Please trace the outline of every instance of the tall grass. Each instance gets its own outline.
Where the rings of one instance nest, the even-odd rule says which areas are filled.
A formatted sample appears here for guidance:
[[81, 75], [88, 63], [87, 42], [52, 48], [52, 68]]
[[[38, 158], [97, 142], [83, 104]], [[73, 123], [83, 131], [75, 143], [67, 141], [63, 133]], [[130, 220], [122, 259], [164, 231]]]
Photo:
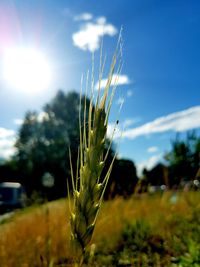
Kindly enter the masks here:
[[[72, 172], [73, 199], [70, 203], [71, 242], [75, 250], [75, 258], [76, 266], [82, 266], [82, 264], [88, 260], [86, 252], [91, 240], [96, 223], [97, 218], [102, 202], [103, 197], [108, 181], [112, 168], [115, 157], [113, 159], [108, 170], [106, 175], [101, 179], [102, 170], [104, 168], [111, 144], [108, 149], [107, 153], [104, 153], [105, 149], [107, 134], [107, 129], [110, 111], [114, 94], [117, 84], [117, 79], [115, 79], [113, 88], [110, 87], [113, 82], [113, 77], [115, 70], [118, 74], [121, 69], [121, 34], [120, 34], [116, 49], [112, 59], [106, 85], [101, 95], [101, 83], [104, 67], [104, 63], [102, 63], [102, 55], [101, 53], [100, 61], [98, 89], [95, 100], [94, 76], [94, 72], [92, 72], [89, 109], [87, 113], [86, 96], [84, 103], [84, 121], [82, 126], [81, 119], [81, 113], [79, 117], [80, 129], [80, 151], [77, 166], [78, 166], [76, 180], [73, 176], [73, 169]], [[81, 110], [81, 101], [82, 97], [80, 97], [80, 112]]]
[[[199, 192], [191, 192], [179, 194], [177, 203], [173, 204], [170, 202], [171, 192], [167, 192], [161, 197], [160, 195], [154, 196], [145, 195], [135, 198], [134, 196], [126, 200], [120, 198], [110, 201], [104, 202], [90, 243], [96, 247], [93, 261], [87, 265], [92, 267], [113, 266], [131, 266], [124, 263], [130, 261], [133, 267], [142, 266], [168, 267], [175, 266], [179, 267], [179, 263], [174, 263], [174, 260], [184, 262], [189, 258], [190, 262], [194, 261], [198, 254], [194, 249], [199, 249], [200, 237], [200, 196]], [[70, 233], [70, 225], [66, 223], [66, 215], [69, 219], [68, 201], [64, 200], [60, 200], [48, 204], [49, 214], [48, 225], [49, 223], [49, 239], [47, 239], [47, 223], [45, 211], [46, 206], [30, 208], [22, 212], [17, 212], [15, 216], [5, 223], [0, 225], [0, 267], [46, 267], [49, 260], [54, 263], [53, 267], [67, 267], [72, 266], [72, 252], [69, 245]], [[146, 236], [144, 241], [147, 245], [147, 252], [136, 246], [141, 242], [140, 236]], [[150, 230], [151, 239], [149, 235], [137, 234], [135, 241], [134, 237], [134, 232], [139, 229], [148, 234], [146, 224]], [[158, 236], [162, 242], [165, 250], [153, 251], [148, 252], [148, 249], [159, 248], [158, 240]], [[144, 222], [144, 226], [140, 224], [141, 227], [137, 227], [137, 221]], [[127, 231], [131, 234], [125, 239], [124, 235]], [[46, 250], [47, 246], [46, 242], [49, 242], [48, 256]], [[152, 261], [145, 265], [145, 258]], [[181, 265], [185, 267], [196, 265], [187, 265], [185, 263]]]

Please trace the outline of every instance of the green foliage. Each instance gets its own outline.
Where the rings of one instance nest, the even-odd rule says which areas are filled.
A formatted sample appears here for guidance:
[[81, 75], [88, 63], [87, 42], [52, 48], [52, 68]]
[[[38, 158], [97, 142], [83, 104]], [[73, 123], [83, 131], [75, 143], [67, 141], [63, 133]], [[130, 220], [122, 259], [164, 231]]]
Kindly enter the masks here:
[[199, 243], [194, 242], [193, 240], [189, 240], [188, 248], [188, 252], [184, 254], [184, 255], [180, 257], [180, 262], [178, 266], [179, 267], [199, 267], [200, 265], [200, 247]]
[[[125, 258], [126, 262], [130, 261], [130, 264], [136, 264], [131, 266], [151, 266], [154, 262], [159, 263], [161, 255], [167, 254], [167, 248], [165, 247], [164, 238], [160, 235], [155, 233], [150, 225], [145, 220], [141, 219], [131, 223], [127, 223], [124, 227], [123, 232], [122, 230], [120, 245], [117, 250], [117, 262], [122, 264]], [[122, 265], [125, 266], [127, 265]]]
[[[162, 163], [159, 163], [150, 170], [143, 169], [143, 176], [142, 178], [147, 187], [148, 184], [155, 185], [161, 185], [165, 184], [169, 187], [178, 186], [185, 186], [186, 184], [196, 190], [199, 186], [200, 174], [200, 137], [195, 134], [195, 132], [188, 132], [184, 140], [177, 134], [176, 138], [172, 142], [172, 146], [171, 151], [165, 154], [164, 158], [166, 166]], [[196, 179], [196, 184], [191, 182]], [[190, 181], [190, 184], [186, 183]]]
[[[24, 178], [24, 183], [28, 189], [28, 193], [32, 193], [34, 190], [42, 192], [48, 197], [55, 198], [66, 195], [66, 177], [70, 176], [69, 156], [68, 149], [71, 148], [72, 156], [72, 163], [76, 161], [79, 143], [79, 101], [80, 97], [78, 93], [72, 92], [65, 94], [60, 90], [55, 97], [47, 104], [45, 106], [42, 113], [38, 114], [35, 112], [27, 112], [23, 123], [19, 131], [18, 139], [16, 143], [17, 153], [15, 160], [21, 173]], [[45, 173], [49, 173], [55, 180], [54, 185], [50, 188], [46, 188], [42, 182], [42, 178]], [[89, 104], [87, 98], [86, 100], [87, 109]]]
[[185, 140], [180, 139], [179, 135], [177, 135], [175, 140], [173, 141], [172, 142], [172, 148], [170, 152], [165, 155], [165, 158], [168, 163], [170, 172], [170, 179], [171, 177], [170, 183], [171, 185], [175, 184], [179, 185], [181, 181], [188, 181], [195, 178], [200, 167], [200, 137], [199, 137], [194, 133], [196, 132], [191, 132], [189, 133], [188, 133]]
[[[149, 223], [146, 218], [128, 222], [124, 225], [118, 242], [112, 251], [106, 251], [105, 247], [102, 253], [97, 253], [97, 266], [101, 266], [101, 259], [106, 262], [105, 266], [131, 266], [135, 267], [139, 266], [150, 267], [148, 266], [163, 267], [193, 267], [191, 266], [200, 267], [200, 229], [199, 225], [200, 221], [200, 211], [198, 206], [191, 202], [190, 205], [190, 217], [183, 213], [180, 215], [170, 213], [165, 217], [162, 218], [160, 223], [151, 218]], [[104, 245], [106, 248], [106, 240]], [[147, 200], [146, 205], [149, 205]]]
[[146, 169], [143, 170], [143, 179], [147, 181], [146, 182], [147, 184], [156, 185], [160, 185], [160, 186], [164, 184], [168, 185], [168, 181], [166, 176], [167, 168], [163, 164], [159, 163], [155, 166], [149, 171]]
[[[134, 190], [135, 187], [138, 181], [138, 180], [135, 163], [131, 161], [126, 159], [116, 159], [113, 165], [112, 173], [108, 182], [108, 190], [106, 190], [105, 197], [108, 198], [112, 198], [116, 196], [122, 196], [126, 198], [133, 194]], [[108, 160], [111, 162], [112, 158]]]
[[[86, 113], [83, 104], [80, 108], [80, 97], [78, 93], [72, 92], [65, 94], [60, 90], [53, 99], [43, 107], [43, 112], [39, 114], [33, 110], [26, 113], [23, 123], [19, 131], [18, 138], [16, 143], [17, 153], [11, 162], [4, 167], [7, 176], [12, 177], [19, 177], [21, 182], [25, 185], [28, 195], [31, 196], [33, 192], [37, 192], [49, 199], [55, 199], [66, 195], [66, 177], [70, 178], [69, 148], [70, 146], [73, 169], [76, 170], [76, 161], [78, 153], [79, 143], [79, 110], [81, 107], [81, 130], [83, 130], [84, 120], [84, 112], [86, 116], [85, 120], [88, 121], [88, 113], [90, 102], [89, 98], [82, 97], [82, 103], [86, 102]], [[116, 159], [107, 189], [106, 194], [106, 198], [113, 197], [117, 195], [127, 196], [133, 193], [135, 185], [137, 181], [136, 170], [134, 163], [128, 160]], [[110, 148], [102, 175], [102, 178], [107, 171], [116, 153], [113, 144]], [[54, 180], [52, 187], [46, 187], [43, 181], [46, 173], [52, 176]], [[111, 143], [106, 138], [104, 145], [104, 155]], [[11, 166], [13, 170], [13, 175], [9, 175]], [[71, 190], [71, 181], [69, 178], [68, 182]], [[0, 173], [3, 172], [2, 166]], [[87, 131], [88, 125], [85, 126]]]
[[[54, 199], [65, 196], [67, 191], [66, 178], [70, 178], [69, 147], [70, 146], [73, 169], [76, 170], [76, 161], [78, 153], [79, 143], [79, 124], [80, 94], [73, 92], [66, 94], [60, 90], [54, 98], [45, 105], [42, 112], [38, 113], [34, 111], [28, 111], [25, 115], [24, 121], [19, 130], [16, 146], [17, 152], [13, 159], [0, 165], [0, 181], [16, 181], [25, 185], [31, 204], [34, 200], [36, 191], [41, 199]], [[135, 164], [131, 161], [122, 159], [116, 159], [107, 188], [105, 198], [112, 198], [118, 195], [128, 196], [133, 193], [137, 180]], [[110, 148], [102, 175], [104, 177], [115, 154], [115, 149], [113, 144]], [[89, 99], [82, 96], [82, 103], [86, 102], [85, 120], [88, 121], [88, 111], [90, 103]], [[47, 186], [46, 179], [44, 183], [44, 178], [47, 173], [52, 177], [52, 186]], [[84, 119], [84, 105], [82, 105], [80, 114], [81, 116], [81, 128], [83, 131]], [[104, 155], [110, 145], [110, 141], [106, 138]], [[70, 179], [68, 179], [70, 190], [72, 186]]]
[[126, 225], [125, 226], [123, 231], [122, 232], [122, 241], [123, 245], [133, 251], [137, 250], [138, 248], [142, 251], [144, 251], [148, 250], [148, 239], [150, 238], [151, 234], [151, 229], [149, 225], [143, 220], [137, 220], [137, 221], [131, 224], [129, 223]]

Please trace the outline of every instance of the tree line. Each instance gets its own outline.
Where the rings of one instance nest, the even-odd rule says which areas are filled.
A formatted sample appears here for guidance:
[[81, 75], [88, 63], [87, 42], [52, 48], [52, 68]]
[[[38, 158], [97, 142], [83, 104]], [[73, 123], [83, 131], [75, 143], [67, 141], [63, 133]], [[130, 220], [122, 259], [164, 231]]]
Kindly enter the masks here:
[[185, 138], [181, 138], [180, 134], [177, 134], [175, 138], [171, 143], [171, 151], [170, 151], [164, 155], [164, 163], [159, 163], [150, 170], [144, 169], [142, 177], [144, 184], [159, 185], [165, 185], [169, 188], [183, 188], [186, 186], [190, 186], [190, 188], [196, 189], [200, 188], [200, 137], [194, 132], [196, 131], [188, 132]]
[[[48, 199], [55, 199], [66, 196], [67, 192], [67, 182], [71, 189], [71, 172], [69, 152], [70, 147], [71, 160], [74, 172], [76, 171], [79, 143], [79, 121], [84, 121], [84, 114], [83, 105], [80, 105], [80, 97], [78, 93], [74, 92], [70, 92], [66, 94], [60, 90], [52, 100], [43, 107], [43, 111], [39, 114], [35, 111], [27, 111], [22, 124], [19, 130], [17, 140], [15, 145], [16, 149], [16, 154], [9, 160], [0, 164], [0, 182], [5, 181], [17, 181], [21, 183], [25, 186], [28, 196], [30, 196], [36, 193]], [[200, 138], [194, 133], [189, 133], [186, 140], [182, 140], [178, 135], [172, 143], [172, 148], [170, 152], [165, 155], [165, 165], [160, 163], [151, 170], [144, 169], [142, 177], [138, 178], [136, 167], [133, 161], [125, 159], [115, 159], [113, 167], [105, 196], [107, 198], [112, 198], [119, 194], [126, 197], [132, 194], [139, 183], [146, 186], [149, 184], [156, 185], [160, 185], [164, 184], [171, 187], [184, 181], [195, 179], [200, 167]], [[113, 144], [109, 151], [105, 168], [106, 171], [116, 152]], [[89, 108], [89, 100], [83, 96], [82, 101], [86, 101], [86, 107]], [[108, 138], [105, 153], [111, 141]]]

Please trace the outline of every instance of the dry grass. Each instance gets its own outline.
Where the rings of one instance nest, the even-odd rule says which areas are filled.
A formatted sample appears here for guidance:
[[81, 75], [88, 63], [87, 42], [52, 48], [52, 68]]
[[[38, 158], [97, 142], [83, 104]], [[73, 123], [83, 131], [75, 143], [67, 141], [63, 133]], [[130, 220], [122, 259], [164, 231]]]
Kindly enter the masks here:
[[40, 207], [32, 208], [15, 215], [13, 219], [9, 222], [0, 226], [0, 267], [23, 266], [47, 266], [50, 261], [60, 259], [69, 255], [68, 239], [69, 225], [65, 223], [69, 217], [66, 203], [63, 201], [59, 201]]
[[[65, 200], [48, 203], [49, 215], [47, 212], [47, 206], [37, 207], [26, 210], [22, 212], [18, 212], [10, 222], [0, 225], [0, 267], [26, 267], [47, 266], [51, 261], [55, 261], [53, 266], [61, 266], [57, 262], [66, 262], [65, 259], [70, 259], [71, 255], [69, 244], [70, 229], [67, 223], [69, 218], [68, 205]], [[156, 233], [160, 233], [165, 236], [171, 236], [174, 230], [171, 223], [172, 218], [187, 217], [191, 217], [191, 206], [200, 208], [200, 196], [198, 192], [180, 194], [177, 204], [170, 204], [170, 197], [171, 193], [167, 193], [162, 196], [151, 196], [143, 195], [139, 197], [133, 197], [127, 201], [120, 198], [104, 203], [101, 210], [92, 241], [96, 244], [97, 250], [103, 250], [108, 252], [114, 249], [120, 238], [125, 222], [129, 222], [143, 218], [151, 224]], [[62, 266], [71, 266], [66, 264]]]
[[[124, 226], [124, 223], [142, 219], [146, 220], [154, 227], [156, 232], [161, 231], [159, 232], [165, 231], [168, 226], [168, 221], [170, 221], [172, 217], [177, 217], [181, 216], [188, 217], [191, 215], [191, 211], [190, 204], [195, 206], [199, 205], [200, 196], [196, 193], [185, 193], [184, 195], [180, 194], [178, 198], [178, 202], [175, 204], [170, 203], [171, 192], [167, 192], [161, 197], [157, 195], [155, 196], [149, 196], [145, 194], [137, 197], [134, 196], [128, 200], [125, 200], [121, 198], [118, 198], [113, 201], [108, 202], [104, 203], [97, 226], [94, 237], [93, 242], [98, 243], [104, 239], [106, 240], [110, 236], [110, 245], [115, 245], [117, 240], [120, 238], [121, 231]], [[188, 203], [188, 199], [190, 199], [191, 203]], [[168, 229], [169, 231], [172, 229]]]

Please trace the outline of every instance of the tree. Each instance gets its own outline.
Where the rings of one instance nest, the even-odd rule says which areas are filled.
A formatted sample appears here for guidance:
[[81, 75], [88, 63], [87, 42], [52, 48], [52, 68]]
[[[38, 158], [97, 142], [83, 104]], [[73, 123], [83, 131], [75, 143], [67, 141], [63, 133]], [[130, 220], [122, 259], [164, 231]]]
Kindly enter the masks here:
[[[64, 196], [67, 190], [66, 180], [70, 177], [69, 154], [69, 146], [71, 151], [73, 166], [75, 164], [77, 157], [79, 142], [79, 109], [80, 95], [74, 92], [71, 92], [66, 95], [61, 91], [59, 91], [52, 101], [44, 106], [43, 112], [39, 114], [35, 112], [27, 112], [23, 123], [20, 129], [16, 144], [17, 152], [15, 159], [18, 163], [19, 167], [24, 178], [25, 184], [28, 191], [31, 194], [33, 190], [45, 192], [45, 188], [43, 183], [42, 178], [45, 173], [50, 173], [55, 180], [52, 190], [47, 189], [52, 198]], [[87, 103], [89, 107], [89, 100], [86, 99]], [[85, 113], [82, 110], [81, 114]]]
[[22, 178], [18, 170], [17, 162], [16, 161], [11, 159], [11, 160], [4, 161], [0, 163], [0, 183], [3, 182], [16, 182], [23, 183]]
[[179, 135], [176, 136], [175, 140], [172, 141], [172, 148], [170, 152], [165, 155], [165, 158], [168, 164], [169, 170], [170, 181], [170, 185], [178, 185], [183, 181], [188, 181], [194, 179], [200, 166], [200, 137], [197, 136], [195, 132], [189, 132], [186, 137], [185, 140], [180, 139]]
[[[80, 134], [79, 119], [80, 97], [78, 93], [72, 92], [65, 94], [60, 90], [53, 99], [44, 106], [42, 113], [39, 114], [34, 111], [29, 111], [26, 113], [24, 121], [20, 129], [16, 144], [17, 152], [15, 159], [27, 190], [28, 194], [31, 195], [34, 191], [41, 192], [51, 199], [65, 196], [67, 191], [67, 179], [70, 189], [71, 187], [71, 171], [69, 153], [69, 149], [70, 147], [71, 159], [74, 172], [76, 171]], [[111, 162], [115, 154], [112, 146], [109, 151], [107, 165]], [[83, 96], [82, 98], [82, 102], [86, 102], [86, 122], [90, 101]], [[47, 180], [46, 182], [46, 177], [51, 177], [51, 180], [52, 188], [46, 188]], [[82, 103], [81, 107], [81, 126], [84, 119], [84, 106]], [[107, 139], [105, 150], [105, 154], [109, 145], [110, 141]]]
[[143, 177], [145, 177], [146, 183], [152, 185], [156, 186], [160, 186], [164, 184], [164, 185], [168, 186], [168, 168], [164, 165], [162, 163], [158, 163], [150, 170], [144, 169], [143, 172]]
[[[16, 144], [17, 151], [16, 155], [13, 159], [18, 167], [19, 172], [28, 194], [31, 195], [34, 191], [41, 192], [46, 195], [49, 199], [54, 199], [65, 196], [67, 192], [67, 179], [71, 189], [71, 173], [69, 153], [69, 147], [71, 152], [71, 158], [74, 174], [76, 170], [80, 135], [79, 119], [80, 99], [79, 93], [73, 92], [65, 94], [60, 90], [53, 99], [43, 107], [43, 111], [39, 114], [34, 111], [28, 111], [25, 115], [24, 121], [20, 128]], [[107, 191], [110, 196], [120, 195], [127, 196], [131, 194], [137, 181], [136, 169], [133, 161], [123, 160], [115, 160]], [[115, 152], [114, 145], [110, 146], [110, 140], [107, 139], [105, 147], [105, 154], [107, 153], [107, 149], [110, 148], [102, 176], [105, 173], [113, 159]], [[84, 95], [81, 102], [86, 101], [86, 122], [90, 102]], [[81, 116], [80, 120], [82, 126], [84, 118], [84, 105], [81, 105]], [[50, 185], [53, 187], [46, 187]]]
[[105, 197], [108, 198], [113, 198], [116, 196], [122, 196], [126, 198], [127, 197], [134, 193], [134, 189], [136, 185], [138, 180], [135, 164], [131, 160], [123, 159], [116, 159], [114, 163], [112, 172], [109, 181], [108, 186]]

